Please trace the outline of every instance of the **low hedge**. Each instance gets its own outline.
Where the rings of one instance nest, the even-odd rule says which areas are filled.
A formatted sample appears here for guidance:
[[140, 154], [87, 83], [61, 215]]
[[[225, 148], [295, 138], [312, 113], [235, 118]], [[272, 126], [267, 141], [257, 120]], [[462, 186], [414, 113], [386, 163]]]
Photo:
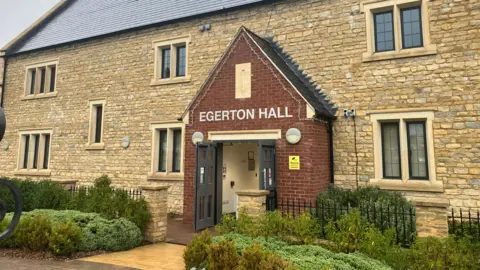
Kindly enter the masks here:
[[[47, 250], [50, 248], [55, 254], [66, 255], [76, 251], [91, 251], [95, 250], [116, 251], [127, 250], [138, 246], [143, 242], [143, 237], [139, 228], [133, 223], [124, 218], [109, 220], [103, 218], [100, 214], [92, 213], [84, 213], [77, 211], [34, 210], [30, 212], [24, 212], [18, 226], [11, 237], [0, 244], [4, 247], [19, 248], [24, 248], [32, 250]], [[9, 223], [13, 214], [9, 213], [0, 225], [4, 229]]]
[[[108, 219], [115, 219], [121, 217], [125, 218], [136, 224], [140, 228], [143, 233], [150, 218], [146, 201], [144, 199], [134, 200], [123, 190], [117, 190], [111, 187], [111, 181], [106, 175], [96, 179], [93, 187], [87, 190], [82, 188], [74, 194], [71, 194], [56, 183], [48, 180], [37, 181], [14, 179], [7, 179], [12, 181], [19, 189], [21, 193], [23, 204], [23, 211], [28, 212], [37, 209], [72, 210], [76, 210], [88, 213], [98, 213]], [[6, 202], [7, 208], [7, 212], [12, 212], [15, 204], [8, 188], [4, 186], [0, 186], [0, 198]]]

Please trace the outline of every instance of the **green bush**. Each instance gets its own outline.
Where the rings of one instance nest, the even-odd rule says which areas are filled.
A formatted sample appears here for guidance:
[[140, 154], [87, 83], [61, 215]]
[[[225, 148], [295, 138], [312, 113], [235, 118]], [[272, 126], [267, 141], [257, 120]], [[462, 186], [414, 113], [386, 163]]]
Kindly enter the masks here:
[[196, 268], [197, 269], [201, 269], [205, 267], [208, 256], [207, 251], [208, 247], [212, 244], [212, 236], [208, 230], [204, 230], [200, 235], [195, 234], [192, 240], [186, 248], [183, 255], [183, 259], [186, 267], [186, 269]]
[[[4, 178], [3, 179], [11, 180], [20, 190], [23, 204], [23, 211], [31, 211], [35, 209], [54, 209], [58, 210], [65, 209], [67, 204], [70, 199], [70, 194], [59, 185], [51, 181], [46, 180], [40, 181], [36, 181]], [[0, 198], [5, 201], [7, 208], [7, 212], [13, 212], [15, 205], [13, 197], [10, 190], [5, 186], [0, 186]]]
[[208, 260], [208, 269], [217, 270], [236, 269], [239, 264], [239, 256], [236, 249], [234, 242], [226, 239], [222, 239], [216, 243], [211, 245], [207, 248], [208, 257], [207, 262]]
[[364, 233], [370, 228], [370, 225], [362, 220], [359, 212], [354, 210], [350, 214], [343, 216], [337, 221], [330, 221], [327, 225], [325, 229], [327, 234], [327, 239], [334, 243], [336, 247], [337, 251], [342, 252], [348, 253], [357, 251], [359, 243], [363, 240]]
[[367, 257], [358, 253], [345, 254], [343, 253], [335, 253], [319, 246], [309, 245], [290, 245], [283, 241], [274, 238], [266, 239], [262, 237], [253, 238], [248, 236], [236, 234], [229, 234], [214, 238], [214, 243], [224, 239], [234, 241], [238, 253], [255, 243], [262, 246], [267, 251], [273, 252], [279, 256], [285, 261], [292, 264], [292, 267], [300, 269], [317, 269], [321, 270], [328, 269], [373, 269], [371, 270], [392, 269], [381, 262]]
[[262, 245], [255, 243], [242, 250], [242, 256], [241, 256], [238, 269], [241, 270], [264, 270], [289, 269], [294, 269], [290, 265], [284, 262], [280, 256], [274, 253], [265, 251]]
[[[34, 219], [38, 216], [44, 217], [51, 222], [53, 226], [71, 221], [76, 226], [80, 228], [82, 235], [80, 243], [77, 244], [80, 251], [91, 251], [95, 250], [118, 251], [127, 250], [139, 246], [143, 240], [142, 234], [139, 228], [133, 223], [123, 218], [108, 220], [104, 218], [99, 214], [93, 213], [83, 213], [78, 211], [68, 210], [63, 211], [49, 210], [36, 210], [29, 212], [23, 212], [20, 224], [26, 220]], [[8, 213], [6, 219], [11, 220], [12, 214]], [[17, 236], [17, 230], [13, 233]]]
[[59, 255], [69, 256], [73, 253], [78, 250], [79, 245], [82, 238], [82, 232], [79, 227], [74, 225], [72, 221], [67, 221], [67, 222], [59, 224], [53, 227], [51, 233], [49, 237], [49, 245], [50, 249], [54, 254]]
[[88, 189], [82, 188], [76, 193], [72, 197], [66, 208], [89, 213], [98, 213], [108, 219], [115, 219], [121, 217], [128, 219], [139, 227], [143, 233], [150, 218], [146, 201], [144, 199], [136, 200], [132, 199], [127, 193], [122, 190], [116, 190], [110, 186], [111, 182], [107, 175], [96, 179], [93, 188]]
[[21, 218], [19, 223], [16, 228], [12, 237], [14, 242], [14, 246], [16, 247], [28, 249], [34, 251], [43, 251], [48, 249], [49, 245], [49, 237], [51, 233], [52, 225], [48, 218], [39, 214], [38, 216], [34, 217], [27, 217]]

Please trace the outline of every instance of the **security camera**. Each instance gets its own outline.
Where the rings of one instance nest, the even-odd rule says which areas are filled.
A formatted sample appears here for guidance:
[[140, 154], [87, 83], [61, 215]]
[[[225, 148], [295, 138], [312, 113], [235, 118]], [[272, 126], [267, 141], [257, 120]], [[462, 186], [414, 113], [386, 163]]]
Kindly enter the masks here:
[[349, 116], [349, 113], [347, 109], [344, 109], [343, 111], [345, 119], [346, 118], [350, 117]]
[[354, 116], [352, 117], [356, 116], [356, 110], [355, 109], [351, 109], [350, 116]]

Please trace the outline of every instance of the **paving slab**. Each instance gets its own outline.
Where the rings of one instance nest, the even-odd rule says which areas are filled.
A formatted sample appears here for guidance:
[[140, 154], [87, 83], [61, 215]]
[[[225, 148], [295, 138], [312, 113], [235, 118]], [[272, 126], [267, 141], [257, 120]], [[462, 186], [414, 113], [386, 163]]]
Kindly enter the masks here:
[[127, 251], [106, 254], [90, 257], [80, 259], [80, 261], [87, 262], [93, 262], [134, 268], [138, 269], [173, 270], [180, 270], [185, 268], [182, 255], [186, 246], [166, 243], [161, 243], [159, 244], [153, 244], [140, 247]]
[[135, 268], [124, 267], [122, 266], [110, 265], [101, 263], [84, 261], [77, 260], [71, 261], [52, 261], [32, 260], [20, 258], [14, 258], [0, 257], [0, 269], [30, 270], [34, 269], [37, 270], [55, 270], [59, 269], [66, 270], [134, 270]]

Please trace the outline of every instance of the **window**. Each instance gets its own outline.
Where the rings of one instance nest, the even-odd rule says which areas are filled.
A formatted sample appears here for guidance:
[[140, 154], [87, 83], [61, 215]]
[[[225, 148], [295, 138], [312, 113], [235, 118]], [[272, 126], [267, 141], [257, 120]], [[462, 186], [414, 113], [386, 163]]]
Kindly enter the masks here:
[[402, 35], [402, 48], [406, 49], [407, 48], [423, 47], [422, 31], [421, 22], [421, 14], [420, 7], [409, 8], [401, 9]]
[[394, 50], [393, 14], [391, 10], [387, 12], [374, 14], [375, 38], [376, 52], [389, 51]]
[[184, 130], [184, 123], [175, 122], [173, 123], [168, 123], [152, 124], [153, 137], [152, 161], [152, 169], [149, 178], [152, 179], [163, 179], [172, 180], [183, 179], [183, 148], [184, 142], [183, 138]]
[[365, 13], [366, 21], [367, 45], [367, 52], [363, 53], [363, 62], [389, 59], [428, 55], [437, 54], [436, 44], [431, 44], [429, 28], [428, 5], [428, 0], [386, 0], [382, 1], [374, 0], [369, 0], [361, 3], [361, 11]]
[[154, 78], [151, 84], [153, 85], [186, 82], [191, 81], [188, 72], [188, 48], [190, 41], [190, 37], [185, 37], [183, 38], [178, 38], [162, 41], [157, 41], [153, 43], [155, 54], [155, 59]]
[[34, 175], [38, 172], [40, 174], [46, 172], [49, 168], [51, 136], [52, 132], [51, 130], [42, 130], [34, 131], [28, 130], [30, 131], [20, 131], [20, 143], [18, 159], [18, 174], [26, 173]]
[[381, 123], [382, 132], [382, 142], [383, 176], [385, 178], [394, 178], [401, 179], [400, 146], [399, 127], [399, 123]]
[[426, 109], [424, 111], [413, 109], [408, 112], [400, 112], [384, 110], [378, 112], [374, 111], [368, 113], [373, 126], [373, 138], [375, 169], [375, 178], [370, 180], [370, 184], [390, 189], [406, 190], [443, 192], [443, 185], [442, 181], [437, 181], [436, 175], [434, 155], [433, 126], [434, 112]]
[[57, 64], [57, 62], [52, 62], [40, 64], [35, 65], [27, 66], [27, 70], [25, 95], [25, 99], [48, 97], [55, 96]]
[[104, 118], [105, 100], [93, 100], [89, 102], [90, 110], [89, 133], [89, 142], [87, 146], [87, 150], [103, 150], [104, 148], [103, 136], [104, 126], [103, 128]]

